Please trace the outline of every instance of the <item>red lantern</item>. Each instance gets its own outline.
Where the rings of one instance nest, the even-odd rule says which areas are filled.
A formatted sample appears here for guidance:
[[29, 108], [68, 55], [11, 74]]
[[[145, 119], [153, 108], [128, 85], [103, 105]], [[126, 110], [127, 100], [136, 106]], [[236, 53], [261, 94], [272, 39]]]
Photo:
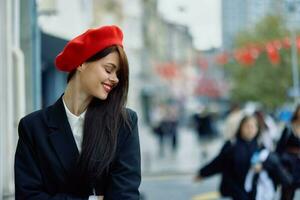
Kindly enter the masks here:
[[220, 97], [221, 95], [221, 90], [216, 81], [208, 78], [204, 78], [204, 77], [200, 79], [194, 91], [196, 95], [201, 96], [214, 97], [212, 98]]
[[248, 49], [250, 52], [253, 58], [256, 59], [258, 58], [262, 51], [262, 47], [261, 49], [260, 45], [254, 44], [250, 44], [249, 46], [248, 44]]
[[273, 65], [276, 65], [280, 63], [280, 55], [278, 51], [278, 50], [274, 44], [274, 43], [271, 42], [266, 45], [266, 49], [268, 56], [268, 57], [270, 61]]
[[172, 79], [176, 78], [179, 74], [178, 69], [178, 65], [177, 67], [176, 63], [171, 62], [167, 62], [167, 63], [158, 64], [156, 67], [156, 70], [157, 72], [162, 78], [167, 79]]
[[255, 61], [253, 53], [254, 52], [250, 53], [252, 52], [248, 49], [244, 48], [245, 49], [240, 49], [236, 50], [234, 54], [235, 58], [240, 64], [245, 65], [249, 65], [247, 66], [254, 64]]

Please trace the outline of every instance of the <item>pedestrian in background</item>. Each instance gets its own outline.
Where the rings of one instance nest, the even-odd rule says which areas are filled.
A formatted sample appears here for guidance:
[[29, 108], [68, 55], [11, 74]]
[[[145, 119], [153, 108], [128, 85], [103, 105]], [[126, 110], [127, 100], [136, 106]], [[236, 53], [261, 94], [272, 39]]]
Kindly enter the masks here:
[[201, 148], [201, 157], [202, 159], [206, 159], [209, 151], [210, 142], [218, 136], [215, 126], [215, 120], [213, 115], [206, 106], [203, 110], [202, 108], [199, 112], [192, 115], [192, 125], [194, 129], [196, 132], [199, 144]]
[[164, 147], [170, 147], [173, 157], [177, 151], [178, 141], [177, 136], [179, 121], [179, 117], [178, 108], [176, 103], [162, 103], [154, 109], [152, 115], [152, 127], [153, 131], [157, 137], [158, 138], [159, 146], [159, 155], [160, 157], [164, 157], [166, 148]]
[[282, 193], [281, 200], [292, 200], [294, 197], [296, 189], [300, 187], [300, 105], [298, 105], [295, 110], [291, 119], [291, 122], [287, 124], [282, 132], [281, 138], [278, 142], [277, 146], [276, 151], [279, 155], [281, 159], [282, 163], [291, 174], [293, 178], [293, 184], [286, 187], [282, 187]]
[[197, 181], [202, 179], [216, 174], [221, 173], [222, 177], [220, 188], [221, 195], [225, 197], [230, 197], [236, 200], [246, 200], [250, 198], [244, 188], [244, 184], [247, 173], [250, 167], [250, 161], [251, 157], [259, 148], [258, 144], [256, 139], [258, 134], [258, 128], [256, 119], [252, 116], [245, 116], [241, 121], [235, 136], [230, 140], [225, 143], [219, 155], [208, 164], [200, 169], [195, 179]]
[[56, 59], [56, 65], [58, 69], [69, 73], [67, 86], [63, 95], [51, 106], [28, 115], [19, 122], [19, 138], [15, 158], [15, 200], [27, 199], [34, 200], [90, 200], [94, 199], [119, 200], [123, 199], [134, 200], [139, 200], [139, 187], [141, 179], [140, 164], [140, 152], [137, 121], [137, 116], [135, 112], [125, 108], [128, 90], [128, 78], [129, 72], [127, 59], [123, 47], [123, 34], [120, 28], [116, 26], [106, 26], [89, 30], [70, 41]]
[[277, 156], [264, 147], [262, 143], [258, 140], [260, 135], [257, 121], [255, 116], [250, 115], [242, 118], [235, 135], [232, 139], [227, 141], [224, 145], [219, 155], [208, 164], [200, 169], [194, 181], [198, 181], [210, 176], [220, 173], [222, 176], [220, 187], [220, 192], [222, 196], [231, 198], [235, 200], [252, 200], [256, 199], [271, 200], [273, 199], [278, 184], [281, 184], [285, 186], [290, 184], [290, 178], [288, 174], [281, 164]]

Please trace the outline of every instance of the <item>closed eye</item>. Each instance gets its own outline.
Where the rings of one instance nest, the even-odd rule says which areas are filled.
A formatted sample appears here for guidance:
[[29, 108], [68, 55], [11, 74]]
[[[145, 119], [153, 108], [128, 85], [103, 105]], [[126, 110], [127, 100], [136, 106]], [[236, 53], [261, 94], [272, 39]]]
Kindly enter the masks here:
[[113, 70], [112, 67], [108, 66], [105, 66], [105, 71], [110, 74], [111, 74]]

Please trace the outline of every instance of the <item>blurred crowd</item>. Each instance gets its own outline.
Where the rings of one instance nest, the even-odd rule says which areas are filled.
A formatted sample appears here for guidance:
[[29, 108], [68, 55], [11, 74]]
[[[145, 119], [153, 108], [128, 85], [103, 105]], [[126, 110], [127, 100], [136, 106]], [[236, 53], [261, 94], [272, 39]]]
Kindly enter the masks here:
[[225, 142], [218, 155], [199, 169], [194, 179], [196, 182], [216, 174], [220, 174], [222, 178], [219, 189], [221, 195], [235, 200], [272, 200], [279, 195], [281, 200], [291, 200], [295, 198], [295, 192], [300, 186], [300, 105], [295, 109], [293, 113], [285, 114], [280, 113], [277, 117], [268, 113], [262, 109], [257, 108], [253, 109], [237, 104], [233, 104], [227, 112], [221, 114], [203, 106], [196, 110], [188, 116], [188, 120], [183, 120], [180, 103], [173, 101], [166, 102], [157, 104], [151, 111], [150, 119], [150, 124], [153, 134], [157, 136], [159, 147], [159, 156], [164, 158], [166, 146], [175, 154], [177, 150], [178, 142], [178, 127], [184, 125], [193, 129], [199, 140], [199, 144], [204, 150], [201, 156], [205, 158], [208, 152], [205, 151], [205, 145], [210, 145], [209, 141], [215, 138], [220, 138]]

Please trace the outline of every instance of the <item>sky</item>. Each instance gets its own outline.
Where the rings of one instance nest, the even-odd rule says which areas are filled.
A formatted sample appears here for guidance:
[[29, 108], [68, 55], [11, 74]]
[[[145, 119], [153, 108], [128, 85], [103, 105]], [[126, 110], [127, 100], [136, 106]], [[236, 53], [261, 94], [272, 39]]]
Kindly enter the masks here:
[[221, 43], [221, 0], [159, 0], [159, 11], [165, 19], [182, 24], [185, 24], [189, 27], [194, 39], [194, 44], [196, 48], [202, 50], [209, 49], [213, 47], [220, 47]]

